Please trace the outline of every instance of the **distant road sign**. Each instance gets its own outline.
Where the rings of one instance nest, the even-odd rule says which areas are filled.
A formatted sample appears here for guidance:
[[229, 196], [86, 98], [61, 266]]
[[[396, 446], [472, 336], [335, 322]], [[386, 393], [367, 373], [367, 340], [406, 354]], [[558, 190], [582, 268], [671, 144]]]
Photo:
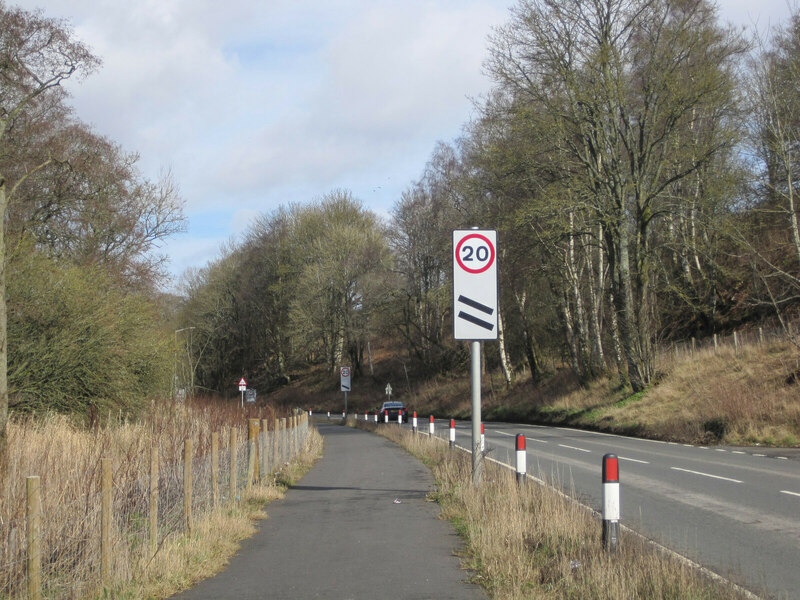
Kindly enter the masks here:
[[247, 389], [245, 393], [245, 401], [248, 402], [255, 402], [257, 397], [257, 392], [256, 390], [251, 388], [252, 389]]
[[458, 340], [497, 340], [497, 320], [498, 304], [497, 281], [497, 232], [493, 230], [453, 230], [453, 262], [454, 338]]
[[242, 377], [239, 381], [238, 385], [239, 389], [239, 391], [245, 391], [247, 388], [247, 383], [244, 377]]
[[341, 391], [346, 392], [351, 391], [351, 371], [350, 367], [340, 367], [340, 379]]

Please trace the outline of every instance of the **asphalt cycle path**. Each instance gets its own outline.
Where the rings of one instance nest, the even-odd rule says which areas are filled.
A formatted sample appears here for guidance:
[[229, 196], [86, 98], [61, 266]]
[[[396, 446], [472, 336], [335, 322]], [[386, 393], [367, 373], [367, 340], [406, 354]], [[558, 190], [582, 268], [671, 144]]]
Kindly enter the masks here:
[[434, 599], [474, 600], [487, 598], [479, 586], [468, 583], [469, 573], [461, 569], [456, 553], [462, 544], [450, 524], [438, 518], [439, 507], [426, 499], [435, 484], [428, 469], [398, 446], [379, 436], [358, 429], [321, 423], [318, 427], [325, 440], [323, 456], [300, 482], [289, 490], [284, 499], [270, 503], [267, 508], [268, 518], [261, 522], [258, 533], [243, 543], [225, 571], [172, 598], [181, 600], [254, 599]]

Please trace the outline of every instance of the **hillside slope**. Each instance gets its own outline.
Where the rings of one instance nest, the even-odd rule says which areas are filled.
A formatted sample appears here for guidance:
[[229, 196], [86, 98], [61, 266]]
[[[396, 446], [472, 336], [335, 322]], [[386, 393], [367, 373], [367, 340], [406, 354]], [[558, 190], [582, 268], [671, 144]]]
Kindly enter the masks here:
[[[800, 442], [800, 352], [787, 342], [777, 342], [764, 346], [754, 345], [736, 350], [730, 347], [703, 350], [680, 357], [670, 356], [660, 365], [658, 382], [644, 392], [634, 395], [620, 385], [616, 375], [603, 378], [581, 387], [567, 369], [559, 370], [544, 383], [535, 386], [527, 377], [507, 387], [497, 374], [483, 376], [482, 408], [484, 419], [565, 425], [686, 443], [780, 446], [797, 446]], [[348, 398], [348, 412], [374, 411], [386, 397], [384, 391], [387, 383], [392, 383], [393, 398], [402, 401], [421, 416], [469, 418], [470, 394], [468, 372], [418, 380], [411, 369], [395, 356], [387, 352], [377, 356], [372, 375], [367, 374], [353, 379], [353, 389]], [[302, 375], [291, 385], [271, 396], [271, 400], [321, 411], [342, 412], [345, 396], [340, 392], [338, 375], [320, 369]]]

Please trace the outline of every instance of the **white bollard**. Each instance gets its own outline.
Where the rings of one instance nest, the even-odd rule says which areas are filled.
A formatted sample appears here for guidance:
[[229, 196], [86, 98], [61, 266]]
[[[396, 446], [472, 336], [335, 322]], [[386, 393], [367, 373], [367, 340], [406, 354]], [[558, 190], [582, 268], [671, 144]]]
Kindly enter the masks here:
[[449, 447], [454, 449], [455, 445], [455, 439], [456, 435], [455, 424], [455, 420], [451, 419], [450, 423], [449, 436]]
[[435, 434], [435, 427], [434, 416], [432, 415], [430, 416], [429, 429], [429, 435], [432, 436]]
[[610, 453], [603, 456], [602, 471], [602, 488], [603, 502], [602, 525], [602, 539], [603, 547], [609, 551], [616, 551], [619, 543], [620, 499], [620, 490], [618, 456]]
[[414, 434], [417, 434], [418, 430], [418, 426], [417, 415], [416, 411], [413, 412], [412, 423], [412, 429]]
[[397, 421], [398, 425], [402, 425], [403, 420], [402, 415], [402, 413], [398, 413]]
[[527, 464], [526, 455], [526, 442], [524, 434], [517, 434], [516, 439], [516, 479], [518, 484], [524, 485], [526, 481]]
[[482, 422], [481, 426], [480, 443], [480, 449], [482, 453], [485, 453], [485, 434], [484, 425]]
[[376, 412], [374, 416], [374, 421], [377, 425], [378, 421], [378, 413]]

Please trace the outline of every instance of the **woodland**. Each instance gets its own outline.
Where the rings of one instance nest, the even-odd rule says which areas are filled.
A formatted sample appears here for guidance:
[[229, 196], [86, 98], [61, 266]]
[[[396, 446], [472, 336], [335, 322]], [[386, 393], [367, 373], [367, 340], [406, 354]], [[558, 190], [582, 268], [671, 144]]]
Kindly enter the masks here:
[[788, 331], [800, 298], [800, 235], [796, 190], [800, 167], [800, 13], [761, 36], [723, 25], [711, 0], [519, 0], [489, 41], [484, 69], [494, 83], [457, 140], [437, 143], [422, 173], [397, 200], [389, 218], [382, 218], [344, 188], [315, 199], [288, 198], [282, 207], [257, 217], [244, 236], [228, 244], [214, 261], [184, 274], [177, 294], [164, 292], [167, 276], [159, 242], [184, 228], [183, 199], [169, 172], [151, 181], [137, 170], [138, 156], [95, 132], [72, 113], [63, 82], [90, 75], [101, 63], [64, 22], [0, 2], [0, 319], [0, 447], [9, 415], [49, 411], [78, 413], [91, 424], [113, 410], [134, 414], [151, 400], [184, 394], [235, 395], [235, 382], [242, 376], [263, 393], [279, 388], [312, 368], [331, 371], [349, 363], [357, 377], [369, 375], [375, 348], [391, 348], [419, 379], [465, 367], [467, 346], [452, 339], [451, 230], [475, 226], [499, 231], [500, 339], [485, 344], [486, 368], [501, 372], [508, 385], [521, 379], [547, 380], [555, 364], [564, 365], [583, 383], [611, 373], [633, 392], [645, 390], [657, 380], [656, 349], [661, 344], [754, 326], [769, 321]]

